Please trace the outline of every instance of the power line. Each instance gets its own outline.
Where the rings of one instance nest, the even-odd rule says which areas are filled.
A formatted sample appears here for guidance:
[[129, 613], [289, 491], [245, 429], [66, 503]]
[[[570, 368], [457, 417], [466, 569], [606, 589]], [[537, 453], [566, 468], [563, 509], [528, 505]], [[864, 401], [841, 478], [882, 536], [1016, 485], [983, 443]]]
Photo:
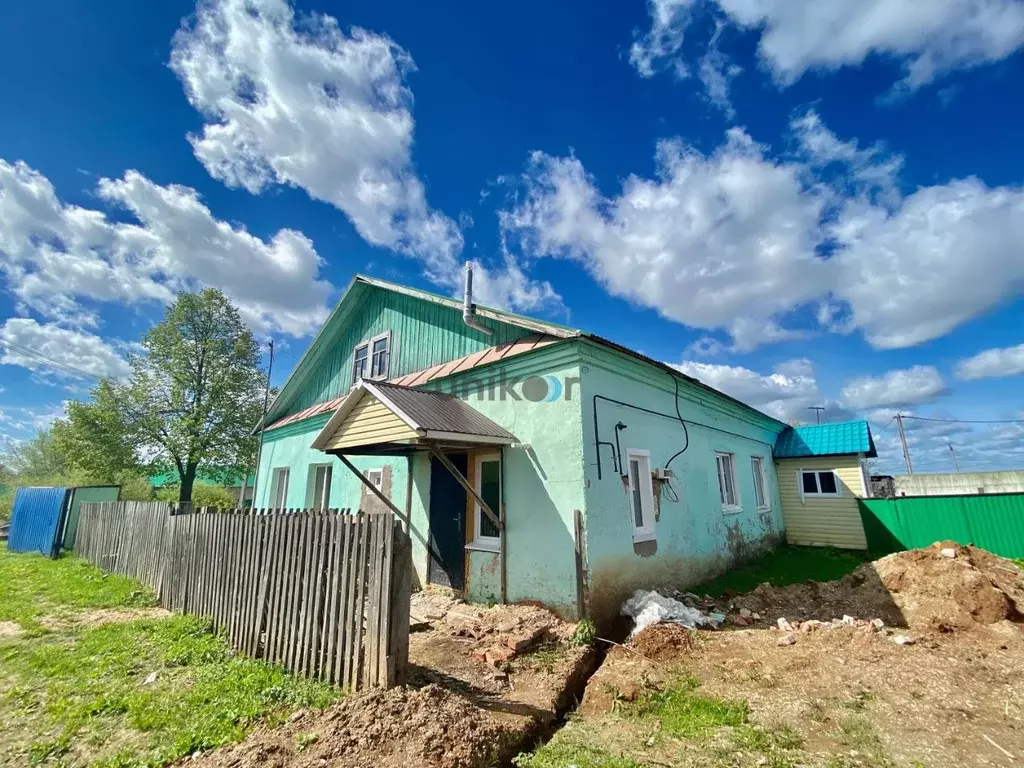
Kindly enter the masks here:
[[25, 357], [44, 366], [73, 377], [91, 380], [99, 383], [103, 378], [69, 364], [54, 359], [37, 351], [13, 342], [0, 338], [0, 348], [19, 356]]
[[984, 420], [941, 419], [906, 415], [902, 415], [903, 420], [911, 419], [921, 421], [941, 423], [981, 424], [1024, 424], [1024, 419]]

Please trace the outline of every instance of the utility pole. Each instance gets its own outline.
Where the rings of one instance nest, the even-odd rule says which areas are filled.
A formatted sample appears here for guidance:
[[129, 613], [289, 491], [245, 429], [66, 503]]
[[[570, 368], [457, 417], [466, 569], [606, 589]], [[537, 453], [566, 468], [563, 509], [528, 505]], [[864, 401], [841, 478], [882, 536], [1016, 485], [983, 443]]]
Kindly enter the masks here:
[[951, 442], [948, 443], [950, 451], [951, 451], [955, 469], [955, 472], [958, 473], [960, 472], [960, 468], [955, 450]]
[[904, 431], [903, 420], [903, 415], [897, 412], [896, 417], [899, 435], [906, 464], [908, 474], [913, 475], [913, 469], [910, 455]]
[[265, 391], [263, 408], [260, 426], [260, 431], [259, 442], [254, 475], [253, 498], [252, 503], [253, 507], [256, 503], [258, 484], [258, 473], [264, 441], [264, 437], [266, 425], [266, 418], [269, 400], [269, 393], [274, 355], [274, 342], [272, 338], [269, 342], [269, 359]]
[[820, 414], [825, 408], [821, 406], [812, 406], [807, 409], [812, 410], [816, 412], [816, 423], [820, 426]]

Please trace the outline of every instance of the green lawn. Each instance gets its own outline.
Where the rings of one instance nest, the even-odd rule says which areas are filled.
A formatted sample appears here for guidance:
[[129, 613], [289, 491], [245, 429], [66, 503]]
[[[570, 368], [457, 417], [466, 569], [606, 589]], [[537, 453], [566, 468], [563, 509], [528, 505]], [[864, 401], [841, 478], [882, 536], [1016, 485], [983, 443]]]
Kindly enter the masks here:
[[808, 581], [825, 582], [839, 579], [851, 572], [858, 566], [869, 559], [867, 553], [823, 547], [801, 547], [783, 546], [763, 557], [692, 589], [694, 593], [720, 597], [727, 589], [739, 593], [750, 591], [765, 581], [777, 587]]
[[282, 719], [298, 708], [324, 706], [341, 696], [340, 690], [321, 683], [294, 678], [279, 668], [234, 655], [223, 638], [210, 632], [208, 623], [193, 617], [146, 618], [95, 624], [71, 620], [91, 610], [146, 607], [155, 603], [151, 591], [128, 579], [105, 575], [80, 560], [68, 557], [52, 561], [35, 554], [11, 554], [0, 549], [0, 621], [8, 622], [0, 638], [0, 764], [159, 766], [201, 750], [239, 740], [256, 721]]

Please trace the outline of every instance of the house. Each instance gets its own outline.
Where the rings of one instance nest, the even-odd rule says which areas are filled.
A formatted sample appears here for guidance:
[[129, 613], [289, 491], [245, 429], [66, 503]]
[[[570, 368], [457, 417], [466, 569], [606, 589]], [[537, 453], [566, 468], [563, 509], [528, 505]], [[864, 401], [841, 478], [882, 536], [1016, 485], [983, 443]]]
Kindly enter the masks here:
[[867, 421], [849, 421], [811, 426], [789, 427], [780, 434], [775, 446], [775, 453], [787, 540], [790, 544], [823, 546], [863, 550], [868, 546], [857, 499], [870, 497], [872, 488], [866, 461], [878, 455]]
[[615, 615], [622, 599], [638, 587], [691, 585], [784, 539], [782, 500], [773, 450], [786, 425], [664, 364], [585, 331], [472, 304], [470, 280], [463, 302], [364, 276], [356, 276], [268, 410], [255, 496], [255, 507], [393, 509], [411, 532], [416, 582], [448, 586], [477, 601], [537, 602], [569, 618], [588, 615], [600, 620]]

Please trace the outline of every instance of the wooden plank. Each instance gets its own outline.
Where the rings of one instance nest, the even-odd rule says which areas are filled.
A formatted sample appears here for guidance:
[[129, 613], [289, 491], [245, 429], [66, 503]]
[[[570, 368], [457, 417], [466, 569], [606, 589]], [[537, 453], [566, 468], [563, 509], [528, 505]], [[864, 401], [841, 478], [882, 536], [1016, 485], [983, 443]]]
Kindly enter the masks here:
[[305, 536], [303, 546], [303, 566], [301, 574], [297, 574], [300, 580], [301, 587], [297, 607], [298, 612], [292, 660], [293, 669], [296, 674], [304, 674], [305, 659], [306, 655], [305, 636], [310, 617], [313, 573], [315, 557], [313, 552], [317, 518], [315, 513], [307, 511], [303, 513], [305, 517]]
[[360, 513], [356, 513], [348, 516], [346, 556], [343, 563], [345, 583], [343, 591], [344, 597], [344, 641], [340, 657], [342, 666], [338, 684], [352, 690], [353, 666], [353, 657], [355, 641], [355, 632], [356, 608], [355, 604], [358, 575], [356, 564], [360, 557], [361, 523]]
[[360, 555], [356, 562], [359, 577], [356, 584], [357, 593], [355, 606], [353, 676], [351, 684], [352, 690], [359, 690], [361, 686], [361, 676], [362, 660], [364, 656], [363, 640], [366, 609], [365, 602], [367, 583], [367, 557], [369, 542], [370, 527], [364, 513], [360, 512], [358, 516], [361, 520]]
[[318, 670], [320, 651], [320, 640], [322, 624], [322, 611], [326, 576], [324, 572], [325, 568], [324, 549], [329, 537], [329, 522], [328, 515], [323, 511], [318, 511], [317, 516], [316, 563], [314, 570], [315, 577], [314, 581], [308, 629], [305, 642], [307, 648], [304, 669], [304, 674], [308, 677], [316, 677]]
[[249, 643], [250, 653], [254, 658], [260, 654], [261, 634], [265, 650], [270, 625], [267, 618], [270, 586], [273, 580], [272, 566], [278, 543], [279, 516], [268, 516], [258, 515], [261, 532], [260, 576], [258, 592], [255, 597], [253, 619], [250, 629]]
[[379, 644], [378, 653], [378, 684], [383, 687], [390, 687], [390, 640], [391, 606], [392, 596], [391, 592], [395, 527], [397, 522], [393, 515], [387, 514], [383, 518], [384, 532], [384, 552], [382, 566], [382, 579], [380, 587], [380, 623], [378, 640]]
[[274, 631], [272, 654], [271, 658], [276, 662], [280, 663], [283, 657], [284, 641], [286, 637], [286, 604], [288, 588], [288, 572], [292, 566], [293, 558], [292, 548], [296, 530], [296, 519], [285, 511], [277, 513], [282, 519], [283, 533], [281, 550], [275, 580], [275, 594]]
[[380, 551], [380, 514], [369, 514], [368, 519], [370, 526], [367, 566], [366, 617], [365, 626], [365, 651], [363, 659], [363, 686], [368, 687], [376, 687], [377, 644], [379, 639], [379, 609]]
[[404, 685], [407, 681], [408, 673], [409, 631], [409, 618], [412, 582], [412, 566], [411, 539], [408, 533], [399, 528], [394, 534], [394, 545], [392, 557], [392, 571], [389, 606], [390, 622], [387, 681], [390, 686]]
[[348, 584], [348, 567], [352, 538], [351, 533], [352, 529], [351, 516], [347, 512], [339, 517], [340, 547], [337, 556], [335, 582], [337, 586], [337, 595], [336, 618], [332, 620], [334, 636], [331, 653], [332, 659], [330, 672], [328, 676], [329, 681], [334, 684], [343, 684], [344, 662], [344, 644], [348, 635], [346, 619]]

